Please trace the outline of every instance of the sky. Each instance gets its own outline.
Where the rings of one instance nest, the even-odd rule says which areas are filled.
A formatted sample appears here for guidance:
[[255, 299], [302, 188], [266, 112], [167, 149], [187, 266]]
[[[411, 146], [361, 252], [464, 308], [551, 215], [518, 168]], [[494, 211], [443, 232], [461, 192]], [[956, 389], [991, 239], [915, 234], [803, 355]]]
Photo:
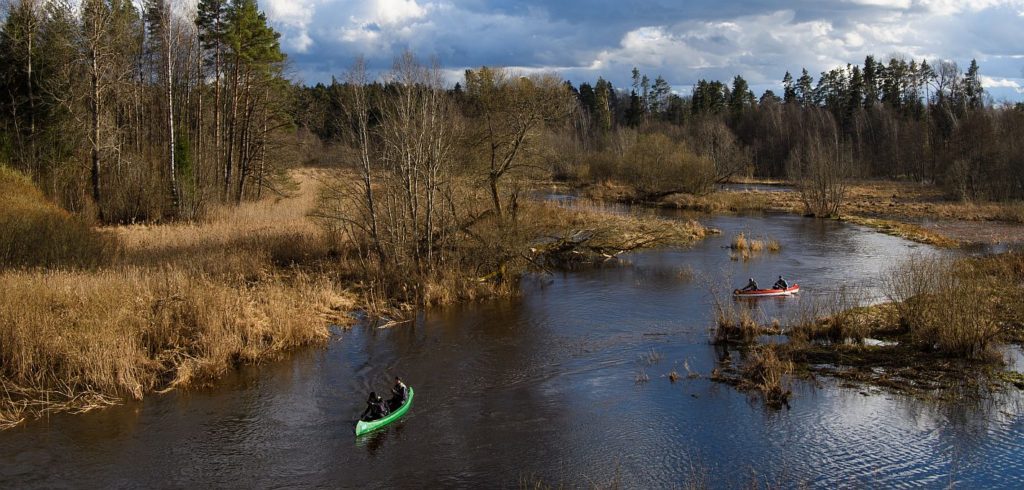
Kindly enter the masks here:
[[409, 49], [425, 62], [436, 59], [453, 85], [465, 69], [484, 65], [513, 67], [521, 73], [554, 72], [577, 84], [603, 77], [619, 88], [628, 87], [633, 65], [652, 79], [662, 75], [678, 93], [687, 93], [698, 79], [730, 80], [738, 74], [746, 78], [758, 95], [767, 88], [780, 92], [782, 74], [807, 68], [812, 75], [849, 63], [862, 64], [865, 56], [954, 60], [965, 70], [972, 57], [980, 62], [983, 85], [995, 101], [1024, 101], [1024, 0], [737, 0], [562, 0], [260, 0], [260, 5], [282, 37], [282, 48], [288, 53], [294, 77], [308, 84], [330, 81], [332, 75], [342, 78], [357, 56], [363, 56], [369, 68], [379, 73], [389, 69], [395, 56]]

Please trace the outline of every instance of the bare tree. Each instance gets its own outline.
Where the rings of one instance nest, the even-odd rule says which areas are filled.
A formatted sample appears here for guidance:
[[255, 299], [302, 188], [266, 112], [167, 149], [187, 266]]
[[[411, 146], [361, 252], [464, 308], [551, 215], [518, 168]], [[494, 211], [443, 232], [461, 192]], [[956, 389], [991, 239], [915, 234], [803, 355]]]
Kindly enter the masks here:
[[483, 67], [477, 70], [466, 70], [466, 93], [482, 121], [475, 139], [483, 145], [487, 167], [487, 180], [495, 213], [500, 217], [502, 213], [502, 206], [499, 194], [499, 183], [505, 175], [517, 169], [529, 166], [529, 162], [522, 158], [521, 152], [534, 142], [540, 129], [546, 126], [566, 122], [572, 113], [576, 101], [567, 86], [555, 75], [515, 76], [506, 69]]
[[839, 132], [834, 120], [829, 113], [819, 110], [806, 129], [803, 140], [791, 154], [787, 165], [791, 179], [796, 182], [807, 213], [817, 217], [837, 217], [846, 194], [850, 164], [849, 150], [840, 138]]

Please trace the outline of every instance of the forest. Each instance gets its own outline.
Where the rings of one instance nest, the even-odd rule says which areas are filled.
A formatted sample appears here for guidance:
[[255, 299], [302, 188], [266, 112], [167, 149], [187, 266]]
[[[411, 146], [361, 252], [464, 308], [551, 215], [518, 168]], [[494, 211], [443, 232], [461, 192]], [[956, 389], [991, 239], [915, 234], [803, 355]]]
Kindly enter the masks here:
[[[382, 101], [399, 93], [400, 80], [364, 73], [360, 79], [305, 86], [289, 80], [279, 38], [254, 0], [202, 0], [192, 13], [167, 0], [146, 0], [141, 9], [129, 0], [88, 0], [77, 6], [65, 1], [18, 0], [5, 3], [0, 41], [0, 161], [30, 176], [49, 197], [66, 209], [95, 217], [107, 224], [198, 218], [214, 204], [241, 202], [283, 192], [283, 169], [305, 164], [358, 167], [359, 124], [353, 108], [364, 103], [367, 145], [382, 120]], [[467, 70], [463, 81], [425, 81], [451, 109], [441, 114], [453, 132], [450, 170], [470, 176], [488, 158], [487, 171], [477, 175], [490, 187], [495, 210], [501, 211], [500, 192], [513, 200], [521, 185], [501, 186], [507, 174], [579, 182], [616, 180], [635, 186], [640, 196], [707, 192], [716, 183], [740, 176], [792, 180], [824, 172], [842, 177], [908, 180], [936, 185], [957, 199], [1003, 201], [1024, 198], [1024, 105], [994, 104], [982, 89], [979, 64], [972, 60], [965, 72], [954, 61], [866, 57], [862, 63], [835, 68], [814, 77], [804, 68], [797, 78], [785, 71], [780, 94], [768, 89], [758, 97], [739, 74], [731, 82], [699, 80], [688, 94], [673, 90], [669, 81], [632, 70], [630, 86], [620, 89], [601, 77], [594, 83], [558, 82], [557, 74], [521, 78], [538, 84], [519, 83], [514, 71], [498, 67]], [[526, 118], [508, 134], [491, 134], [512, 144], [481, 155], [486, 138], [472, 130], [496, 118]], [[361, 84], [362, 102], [354, 98], [353, 83]]]

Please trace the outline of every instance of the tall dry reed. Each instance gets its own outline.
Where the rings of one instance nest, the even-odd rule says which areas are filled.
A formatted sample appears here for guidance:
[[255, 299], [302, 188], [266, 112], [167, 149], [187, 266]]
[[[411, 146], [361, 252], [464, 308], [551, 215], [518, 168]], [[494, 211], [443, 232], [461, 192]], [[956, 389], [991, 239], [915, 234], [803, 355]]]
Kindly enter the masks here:
[[926, 350], [936, 350], [953, 356], [977, 359], [988, 358], [1000, 331], [995, 308], [993, 292], [1006, 286], [996, 283], [1008, 279], [983, 271], [972, 261], [935, 257], [914, 257], [891, 269], [886, 281], [886, 293], [895, 304], [901, 324], [905, 326], [918, 344]]
[[300, 274], [287, 279], [271, 278], [255, 283], [228, 284], [171, 267], [155, 270], [132, 268], [114, 271], [86, 272], [0, 272], [0, 288], [6, 292], [0, 308], [0, 378], [5, 388], [18, 394], [13, 399], [30, 400], [35, 407], [42, 397], [75, 409], [99, 396], [112, 400], [124, 397], [141, 398], [149, 391], [216, 378], [238, 362], [259, 362], [292, 347], [322, 341], [328, 337], [326, 316], [350, 304], [348, 299], [336, 293], [331, 283]]

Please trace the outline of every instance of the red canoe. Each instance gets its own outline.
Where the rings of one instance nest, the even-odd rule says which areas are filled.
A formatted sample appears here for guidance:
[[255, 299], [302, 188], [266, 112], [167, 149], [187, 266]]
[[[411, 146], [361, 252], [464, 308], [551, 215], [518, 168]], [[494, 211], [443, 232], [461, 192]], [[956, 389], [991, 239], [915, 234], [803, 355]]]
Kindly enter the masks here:
[[762, 297], [785, 296], [789, 296], [795, 293], [799, 292], [799, 284], [794, 284], [785, 290], [779, 289], [763, 289], [744, 291], [738, 289], [733, 291], [733, 295], [737, 297]]

